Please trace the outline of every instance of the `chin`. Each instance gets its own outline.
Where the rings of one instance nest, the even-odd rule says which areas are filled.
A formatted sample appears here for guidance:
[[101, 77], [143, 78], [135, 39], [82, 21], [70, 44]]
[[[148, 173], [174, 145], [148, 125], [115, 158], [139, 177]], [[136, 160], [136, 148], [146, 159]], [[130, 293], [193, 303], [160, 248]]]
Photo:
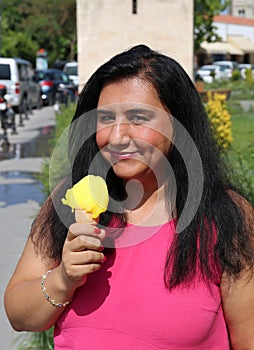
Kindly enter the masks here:
[[147, 169], [136, 169], [132, 167], [119, 167], [113, 166], [114, 173], [120, 178], [127, 181], [128, 180], [136, 179], [140, 181], [146, 177], [151, 172]]

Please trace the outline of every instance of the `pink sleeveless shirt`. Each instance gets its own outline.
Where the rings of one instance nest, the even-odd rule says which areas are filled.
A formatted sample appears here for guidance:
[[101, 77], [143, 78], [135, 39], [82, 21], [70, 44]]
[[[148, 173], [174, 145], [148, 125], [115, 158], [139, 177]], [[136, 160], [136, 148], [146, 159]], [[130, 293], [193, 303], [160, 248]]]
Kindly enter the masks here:
[[107, 259], [100, 271], [90, 274], [85, 285], [77, 289], [73, 301], [66, 309], [55, 324], [55, 350], [146, 350], [158, 349], [179, 350], [229, 350], [229, 344], [227, 331], [222, 309], [219, 285], [211, 284], [208, 288], [203, 282], [197, 281], [189, 288], [185, 287], [177, 288], [170, 292], [165, 287], [163, 277], [166, 254], [171, 240], [175, 232], [175, 221], [173, 220], [168, 223], [156, 228], [129, 226], [116, 241], [116, 249]]

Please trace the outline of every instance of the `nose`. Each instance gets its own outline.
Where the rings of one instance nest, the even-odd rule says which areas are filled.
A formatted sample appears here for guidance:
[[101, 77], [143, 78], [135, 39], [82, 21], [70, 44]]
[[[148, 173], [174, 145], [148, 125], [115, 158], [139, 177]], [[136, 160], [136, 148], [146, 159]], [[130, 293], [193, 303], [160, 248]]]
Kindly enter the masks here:
[[109, 139], [110, 142], [115, 142], [123, 144], [130, 141], [130, 135], [129, 130], [130, 126], [128, 121], [115, 121], [111, 128]]

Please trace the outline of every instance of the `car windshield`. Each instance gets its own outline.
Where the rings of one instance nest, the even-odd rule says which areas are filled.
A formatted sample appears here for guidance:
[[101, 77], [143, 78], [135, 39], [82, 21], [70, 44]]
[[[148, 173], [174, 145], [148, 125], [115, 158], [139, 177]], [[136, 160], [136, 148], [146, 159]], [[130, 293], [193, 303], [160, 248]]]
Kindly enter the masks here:
[[78, 70], [77, 66], [66, 66], [64, 70], [67, 75], [78, 75]]
[[204, 71], [213, 71], [216, 69], [212, 67], [202, 67], [201, 70]]
[[67, 75], [62, 72], [51, 72], [45, 71], [47, 72], [39, 71], [37, 74], [39, 80], [57, 80], [65, 82], [68, 82], [68, 78]]

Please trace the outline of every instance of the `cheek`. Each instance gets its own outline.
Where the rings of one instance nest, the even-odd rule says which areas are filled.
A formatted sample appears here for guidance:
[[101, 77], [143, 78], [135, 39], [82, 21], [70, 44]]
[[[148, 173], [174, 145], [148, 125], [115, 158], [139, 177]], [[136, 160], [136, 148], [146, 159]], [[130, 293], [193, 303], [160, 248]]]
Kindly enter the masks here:
[[151, 150], [149, 152], [155, 157], [161, 158], [163, 154], [166, 158], [168, 154], [172, 143], [171, 138], [171, 136], [167, 137], [155, 131], [153, 131], [146, 134], [146, 137], [142, 138], [142, 141], [144, 141], [147, 147], [147, 150]]
[[141, 139], [148, 144], [152, 145], [152, 146], [160, 148], [161, 146], [164, 147], [169, 148], [169, 147], [171, 143], [171, 135], [168, 136], [168, 137], [164, 135], [159, 132], [152, 129], [148, 129], [143, 132], [141, 137], [140, 133], [138, 137], [137, 135], [137, 138]]
[[108, 132], [107, 128], [102, 128], [104, 129], [98, 129], [96, 133], [96, 142], [100, 150], [101, 149], [107, 144], [107, 143], [109, 135], [109, 130]]

